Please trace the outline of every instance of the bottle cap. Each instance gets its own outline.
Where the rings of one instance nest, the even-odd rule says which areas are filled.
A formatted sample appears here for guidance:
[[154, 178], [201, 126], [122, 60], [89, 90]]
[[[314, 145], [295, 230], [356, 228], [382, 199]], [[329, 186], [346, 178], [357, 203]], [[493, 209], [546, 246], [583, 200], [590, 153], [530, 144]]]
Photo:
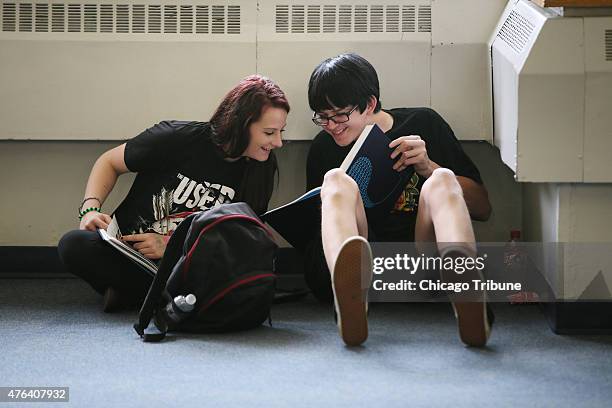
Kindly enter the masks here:
[[510, 234], [510, 238], [513, 239], [517, 240], [521, 238], [521, 231], [517, 229], [513, 229], [515, 230], [511, 230]]

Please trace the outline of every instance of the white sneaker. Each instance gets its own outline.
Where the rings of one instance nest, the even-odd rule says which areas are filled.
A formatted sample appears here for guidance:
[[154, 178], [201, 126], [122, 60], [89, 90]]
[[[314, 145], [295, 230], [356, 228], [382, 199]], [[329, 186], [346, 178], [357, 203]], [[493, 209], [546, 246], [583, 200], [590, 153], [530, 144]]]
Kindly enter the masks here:
[[349, 237], [343, 244], [336, 260], [332, 274], [332, 287], [334, 295], [334, 302], [337, 315], [337, 322], [340, 335], [347, 346], [357, 346], [366, 341], [368, 335], [367, 312], [367, 295], [372, 277], [372, 254], [370, 246], [367, 240], [360, 236]]

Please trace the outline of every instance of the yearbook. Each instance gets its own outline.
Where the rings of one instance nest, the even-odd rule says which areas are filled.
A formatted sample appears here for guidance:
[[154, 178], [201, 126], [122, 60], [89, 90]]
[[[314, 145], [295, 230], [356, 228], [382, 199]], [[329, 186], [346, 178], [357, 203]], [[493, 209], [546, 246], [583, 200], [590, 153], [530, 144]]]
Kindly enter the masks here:
[[123, 255], [139, 266], [150, 275], [153, 276], [157, 273], [158, 267], [154, 262], [144, 256], [139, 252], [121, 240], [121, 234], [117, 220], [113, 215], [112, 221], [107, 228], [107, 230], [101, 229], [97, 230], [102, 239]]
[[[377, 125], [368, 125], [364, 130], [355, 143], [340, 166], [358, 185], [369, 223], [380, 217], [384, 217], [391, 211], [397, 199], [405, 188], [414, 171], [412, 165], [400, 172], [393, 169], [395, 161], [390, 156], [394, 149], [388, 147], [391, 141]], [[267, 212], [260, 217], [273, 228], [295, 248], [302, 250], [320, 233], [321, 226], [320, 209], [321, 203], [319, 186], [291, 202]]]

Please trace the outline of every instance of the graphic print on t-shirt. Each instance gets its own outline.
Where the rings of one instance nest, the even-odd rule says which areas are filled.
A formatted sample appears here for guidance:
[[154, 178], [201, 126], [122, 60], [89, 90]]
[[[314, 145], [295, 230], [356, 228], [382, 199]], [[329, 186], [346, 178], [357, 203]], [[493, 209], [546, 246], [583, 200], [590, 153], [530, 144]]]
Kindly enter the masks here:
[[169, 190], [163, 187], [158, 194], [153, 194], [151, 203], [154, 222], [139, 217], [134, 230], [129, 233], [154, 232], [165, 235], [175, 230], [179, 223], [191, 213], [215, 207], [222, 204], [231, 202], [235, 195], [235, 190], [227, 186], [205, 181], [199, 182], [179, 173], [175, 176], [179, 181], [177, 186], [173, 189]]
[[419, 175], [415, 172], [412, 176], [403, 192], [398, 198], [394, 206], [393, 211], [402, 212], [412, 212], [417, 210], [418, 204], [418, 200], [420, 192], [417, 187], [419, 182]]

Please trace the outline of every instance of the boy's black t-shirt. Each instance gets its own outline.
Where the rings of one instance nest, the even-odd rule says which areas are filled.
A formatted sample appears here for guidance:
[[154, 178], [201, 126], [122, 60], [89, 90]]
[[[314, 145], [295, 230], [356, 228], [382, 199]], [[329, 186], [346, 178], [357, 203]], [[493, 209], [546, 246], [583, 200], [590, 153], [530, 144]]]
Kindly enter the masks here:
[[190, 213], [210, 208], [228, 202], [232, 202], [241, 184], [246, 165], [245, 158], [230, 162], [224, 159], [219, 149], [210, 141], [211, 131], [209, 123], [181, 121], [163, 121], [146, 130], [126, 143], [124, 158], [129, 171], [138, 173], [127, 196], [115, 211], [122, 233], [126, 235], [138, 233], [153, 232], [166, 235], [175, 229], [179, 222]]
[[[398, 108], [384, 111], [393, 116], [393, 127], [385, 134], [392, 140], [402, 136], [418, 135], [425, 141], [428, 157], [442, 167], [449, 168], [457, 175], [467, 177], [481, 184], [482, 182], [479, 171], [469, 157], [465, 154], [451, 128], [442, 117], [433, 110], [428, 108]], [[414, 231], [420, 191], [425, 179], [421, 176], [415, 173], [412, 177], [387, 218], [369, 227], [374, 233], [375, 241], [402, 242], [414, 242]], [[307, 188], [311, 189], [322, 184], [325, 173], [331, 169], [339, 167], [354, 143], [343, 147], [337, 145], [329, 134], [323, 130], [314, 139], [309, 152], [307, 162]]]

